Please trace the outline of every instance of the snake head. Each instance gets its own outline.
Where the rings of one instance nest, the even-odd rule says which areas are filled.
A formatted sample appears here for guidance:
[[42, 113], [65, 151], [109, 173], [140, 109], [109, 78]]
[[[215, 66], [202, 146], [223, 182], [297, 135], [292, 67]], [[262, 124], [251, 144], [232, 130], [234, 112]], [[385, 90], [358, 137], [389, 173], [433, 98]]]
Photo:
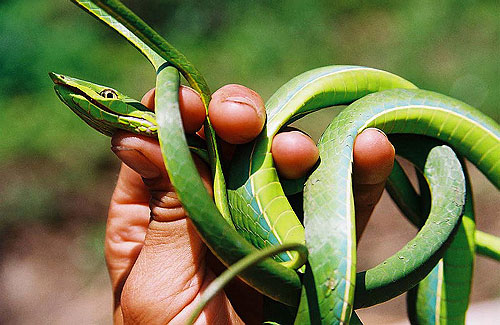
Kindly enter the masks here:
[[51, 72], [48, 74], [54, 83], [54, 88], [59, 98], [74, 112], [89, 125], [101, 133], [111, 136], [119, 129], [149, 136], [155, 136], [157, 131], [156, 119], [154, 114], [138, 101], [129, 97], [110, 87], [100, 85], [86, 81]]

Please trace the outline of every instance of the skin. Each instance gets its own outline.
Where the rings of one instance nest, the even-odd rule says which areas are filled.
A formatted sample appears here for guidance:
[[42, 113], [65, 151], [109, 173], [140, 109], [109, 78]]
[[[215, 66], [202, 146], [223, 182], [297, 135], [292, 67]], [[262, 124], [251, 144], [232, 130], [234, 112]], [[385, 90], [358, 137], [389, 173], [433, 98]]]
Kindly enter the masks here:
[[208, 108], [210, 120], [217, 134], [225, 141], [231, 144], [241, 144], [250, 142], [260, 133], [264, 126], [266, 117], [265, 112], [264, 103], [261, 97], [255, 92], [241, 85], [230, 84], [223, 87], [216, 91], [213, 95]]
[[316, 163], [319, 157], [319, 151], [314, 142], [310, 137], [299, 131], [293, 130], [294, 131], [283, 132], [276, 135], [273, 140], [271, 150], [278, 173], [283, 177], [290, 179], [298, 179], [305, 175]]
[[[105, 242], [105, 253], [114, 296], [114, 324], [128, 323], [141, 324], [184, 324], [200, 297], [200, 293], [224, 268], [206, 248], [185, 213], [165, 170], [160, 149], [157, 140], [119, 131], [112, 139], [112, 150], [123, 162], [109, 209]], [[362, 232], [374, 207], [380, 197], [394, 160], [394, 150], [384, 134], [374, 129], [368, 129], [357, 137], [354, 148], [354, 189], [358, 237]], [[211, 301], [196, 322], [200, 324], [261, 324], [262, 314], [262, 297], [255, 291], [239, 281], [234, 282]], [[278, 170], [293, 170], [294, 166], [315, 163], [315, 147], [313, 141], [303, 134], [284, 132], [277, 137], [285, 140], [273, 144], [273, 153]], [[246, 111], [245, 118], [260, 122], [238, 125], [254, 125], [261, 128], [259, 110], [255, 100], [256, 93], [242, 86], [229, 85], [214, 93], [213, 97], [217, 99], [211, 107], [226, 109], [223, 104], [231, 101], [231, 110]], [[183, 87], [180, 104], [181, 112], [192, 112], [195, 118], [201, 101], [195, 92]], [[211, 182], [209, 168], [194, 155], [195, 162], [209, 192]], [[239, 126], [235, 126], [223, 118], [216, 122], [210, 117], [212, 122], [224, 130], [225, 123], [233, 134], [243, 133]], [[141, 101], [149, 108], [154, 109], [154, 91], [150, 90]], [[185, 124], [191, 124], [191, 113], [181, 113]], [[302, 168], [299, 174], [309, 172]], [[240, 98], [236, 102], [231, 98]], [[248, 139], [248, 132], [243, 137]]]
[[[205, 119], [205, 109], [199, 97], [195, 91], [191, 88], [185, 86], [181, 86], [179, 93], [179, 102], [181, 115], [183, 122], [183, 126], [186, 133], [194, 133], [200, 129]], [[155, 87], [147, 92], [144, 96], [143, 104], [150, 108], [154, 108]]]

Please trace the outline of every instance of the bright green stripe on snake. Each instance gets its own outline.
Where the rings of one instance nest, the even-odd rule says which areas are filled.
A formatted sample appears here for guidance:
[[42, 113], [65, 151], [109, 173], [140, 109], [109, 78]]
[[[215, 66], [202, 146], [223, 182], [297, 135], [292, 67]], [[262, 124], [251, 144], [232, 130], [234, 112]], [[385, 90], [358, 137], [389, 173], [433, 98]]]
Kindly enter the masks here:
[[462, 224], [458, 230], [453, 241], [443, 257], [432, 271], [414, 288], [408, 292], [408, 306], [409, 316], [413, 323], [424, 324], [464, 324], [470, 296], [474, 257], [474, 243], [469, 241], [470, 235], [474, 233], [474, 225], [472, 220], [464, 214]]
[[[400, 77], [385, 71], [359, 66], [338, 66], [322, 67], [308, 71], [294, 78], [281, 87], [266, 103], [266, 111], [268, 119], [266, 126], [255, 142], [243, 147], [232, 163], [228, 181], [228, 195], [234, 225], [244, 236], [258, 247], [264, 247], [271, 244], [293, 242], [304, 242], [304, 230], [288, 201], [283, 199], [278, 202], [275, 197], [285, 198], [281, 185], [261, 190], [262, 186], [268, 182], [277, 182], [278, 178], [270, 151], [272, 139], [279, 129], [296, 118], [328, 106], [348, 104], [367, 94], [391, 88], [416, 88], [412, 83]], [[300, 260], [295, 252], [279, 255], [278, 261], [286, 261], [284, 265], [295, 268], [299, 267], [305, 262]], [[242, 203], [241, 199], [249, 199], [253, 202]]]
[[[498, 184], [500, 176], [491, 171], [500, 153], [499, 137], [500, 133], [499, 128], [492, 120], [459, 101], [432, 92], [420, 90], [388, 90], [366, 96], [352, 104], [340, 114], [325, 132], [319, 145], [321, 156], [321, 164], [306, 183], [305, 204], [306, 241], [310, 254], [309, 260], [312, 266], [318, 294], [325, 285], [331, 284], [335, 288], [329, 296], [319, 298], [320, 303], [324, 305], [326, 318], [330, 317], [327, 309], [342, 303], [342, 311], [337, 317], [337, 321], [345, 321], [349, 316], [354, 294], [354, 268], [355, 256], [354, 233], [352, 215], [352, 193], [350, 187], [350, 179], [345, 180], [345, 175], [350, 175], [352, 156], [352, 146], [355, 136], [367, 127], [378, 127], [388, 133], [395, 132], [419, 133], [443, 139], [455, 147], [462, 154], [474, 163], [481, 161], [479, 168], [486, 172], [493, 183]], [[384, 301], [404, 291], [404, 286], [398, 288], [399, 293], [380, 289], [392, 283], [392, 277], [383, 276], [384, 265], [382, 264], [365, 273], [364, 291], [356, 292], [356, 306], [367, 306]], [[330, 215], [312, 224], [308, 224], [308, 216]], [[477, 137], [483, 138], [483, 145], [474, 147]], [[455, 129], [454, 125], [462, 118], [462, 129]], [[390, 258], [384, 268], [395, 268]], [[318, 178], [322, 170], [333, 170], [333, 174], [327, 171]], [[320, 184], [317, 191], [311, 191], [315, 184]], [[487, 143], [496, 148], [482, 147]], [[403, 274], [412, 270], [400, 270]], [[334, 233], [324, 229], [335, 229]], [[336, 193], [333, 198], [328, 193]], [[325, 256], [331, 256], [327, 262]], [[331, 301], [325, 304], [323, 299]]]
[[[267, 137], [273, 137], [282, 126], [290, 123], [291, 119], [328, 106], [347, 104], [370, 93], [393, 88], [416, 88], [413, 84], [389, 72], [371, 68], [359, 66], [337, 65], [314, 69], [306, 72], [292, 79], [275, 93], [266, 103], [266, 107], [268, 119], [267, 128]], [[327, 97], [322, 93], [328, 93]]]
[[[472, 274], [475, 254], [474, 249], [474, 239], [475, 227], [472, 194], [466, 166], [462, 159], [461, 163], [466, 181], [466, 202], [461, 223], [451, 243], [443, 257], [430, 273], [415, 287], [408, 291], [407, 302], [409, 319], [412, 324], [441, 324], [450, 323], [457, 324], [464, 323], [470, 295]], [[420, 228], [424, 223], [426, 218], [425, 207], [429, 206], [427, 184], [424, 178], [419, 177], [420, 196], [415, 192], [406, 175], [399, 173], [403, 170], [397, 165], [389, 179], [389, 192], [402, 211], [405, 216], [409, 216], [412, 223]], [[413, 162], [422, 160], [433, 147], [440, 146], [443, 142], [434, 138], [423, 136], [404, 134], [390, 136], [390, 140], [396, 150], [396, 154]], [[407, 194], [399, 197], [394, 190], [395, 183], [399, 185], [396, 190], [403, 190]], [[417, 167], [419, 174], [424, 172]], [[420, 163], [415, 163], [416, 167]], [[405, 200], [401, 200], [404, 196]]]
[[[465, 156], [482, 171], [485, 175], [496, 187], [500, 189], [500, 166], [497, 161], [500, 156], [500, 131], [497, 125], [485, 116], [464, 115], [463, 112], [452, 106], [446, 106], [437, 101], [434, 106], [427, 104], [408, 104], [394, 108], [390, 111], [386, 111], [380, 118], [375, 117], [374, 121], [367, 127], [377, 127], [388, 133], [412, 133], [432, 136], [442, 140], [454, 146], [461, 154]], [[406, 126], [402, 126], [397, 122], [401, 114], [407, 114], [404, 118]], [[459, 122], [462, 126], [459, 130], [451, 128]], [[426, 118], [428, 123], [419, 123]]]
[[[418, 324], [464, 324], [470, 297], [472, 282], [472, 277], [475, 258], [475, 250], [474, 235], [476, 230], [473, 204], [472, 191], [465, 163], [462, 159], [462, 167], [466, 176], [467, 190], [466, 202], [461, 224], [450, 246], [438, 264], [432, 272], [413, 289], [408, 293], [408, 297], [416, 291], [417, 296], [415, 302], [415, 306], [409, 307], [409, 310], [414, 310], [416, 315], [411, 315], [414, 319], [418, 319]], [[429, 286], [429, 277], [436, 277], [437, 282], [435, 286]], [[434, 308], [428, 307], [434, 303]]]
[[[500, 173], [493, 169], [500, 155], [500, 128], [493, 120], [478, 112], [468, 105], [457, 100], [433, 92], [418, 90], [388, 90], [365, 98], [352, 105], [354, 110], [360, 107], [370, 107], [372, 108], [363, 112], [363, 116], [370, 116], [367, 123], [361, 127], [379, 127], [387, 133], [413, 133], [431, 136], [442, 140], [453, 146], [459, 153], [467, 158], [481, 170], [498, 189], [500, 185]], [[366, 284], [368, 294], [373, 281], [374, 288], [385, 280], [370, 278], [371, 271], [366, 272]], [[356, 305], [371, 305], [376, 299], [364, 303], [356, 294]], [[454, 127], [458, 122], [462, 126], [458, 129]], [[405, 123], [398, 123], [398, 119], [402, 119]], [[479, 138], [482, 145], [476, 145]], [[367, 294], [366, 298], [375, 296]], [[366, 296], [359, 294], [360, 298]]]

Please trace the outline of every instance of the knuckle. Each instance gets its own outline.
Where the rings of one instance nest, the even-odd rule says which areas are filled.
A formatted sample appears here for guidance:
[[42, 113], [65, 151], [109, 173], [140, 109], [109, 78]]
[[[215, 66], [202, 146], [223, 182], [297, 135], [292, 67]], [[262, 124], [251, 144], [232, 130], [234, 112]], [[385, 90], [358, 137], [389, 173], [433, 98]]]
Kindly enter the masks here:
[[155, 191], [157, 192], [152, 192], [152, 196], [149, 205], [151, 213], [150, 214], [152, 220], [163, 222], [173, 221], [181, 219], [186, 216], [186, 212], [177, 196], [175, 192], [171, 191]]

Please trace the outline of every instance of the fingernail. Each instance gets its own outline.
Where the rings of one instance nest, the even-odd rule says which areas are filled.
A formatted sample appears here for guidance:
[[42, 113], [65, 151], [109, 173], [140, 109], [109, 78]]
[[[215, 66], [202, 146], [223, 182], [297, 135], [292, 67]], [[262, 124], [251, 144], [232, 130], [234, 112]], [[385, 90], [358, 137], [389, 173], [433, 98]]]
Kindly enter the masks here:
[[129, 148], [120, 146], [114, 146], [110, 148], [125, 164], [138, 173], [143, 177], [151, 179], [160, 176], [161, 172], [153, 163], [140, 152], [134, 149]]
[[374, 130], [385, 136], [387, 139], [387, 135], [381, 130], [377, 128], [368, 128], [365, 130]]
[[255, 110], [256, 108], [256, 106], [254, 102], [250, 99], [246, 97], [232, 96], [234, 97], [228, 97], [223, 100], [226, 102], [231, 102], [239, 104], [241, 104], [249, 106]]

